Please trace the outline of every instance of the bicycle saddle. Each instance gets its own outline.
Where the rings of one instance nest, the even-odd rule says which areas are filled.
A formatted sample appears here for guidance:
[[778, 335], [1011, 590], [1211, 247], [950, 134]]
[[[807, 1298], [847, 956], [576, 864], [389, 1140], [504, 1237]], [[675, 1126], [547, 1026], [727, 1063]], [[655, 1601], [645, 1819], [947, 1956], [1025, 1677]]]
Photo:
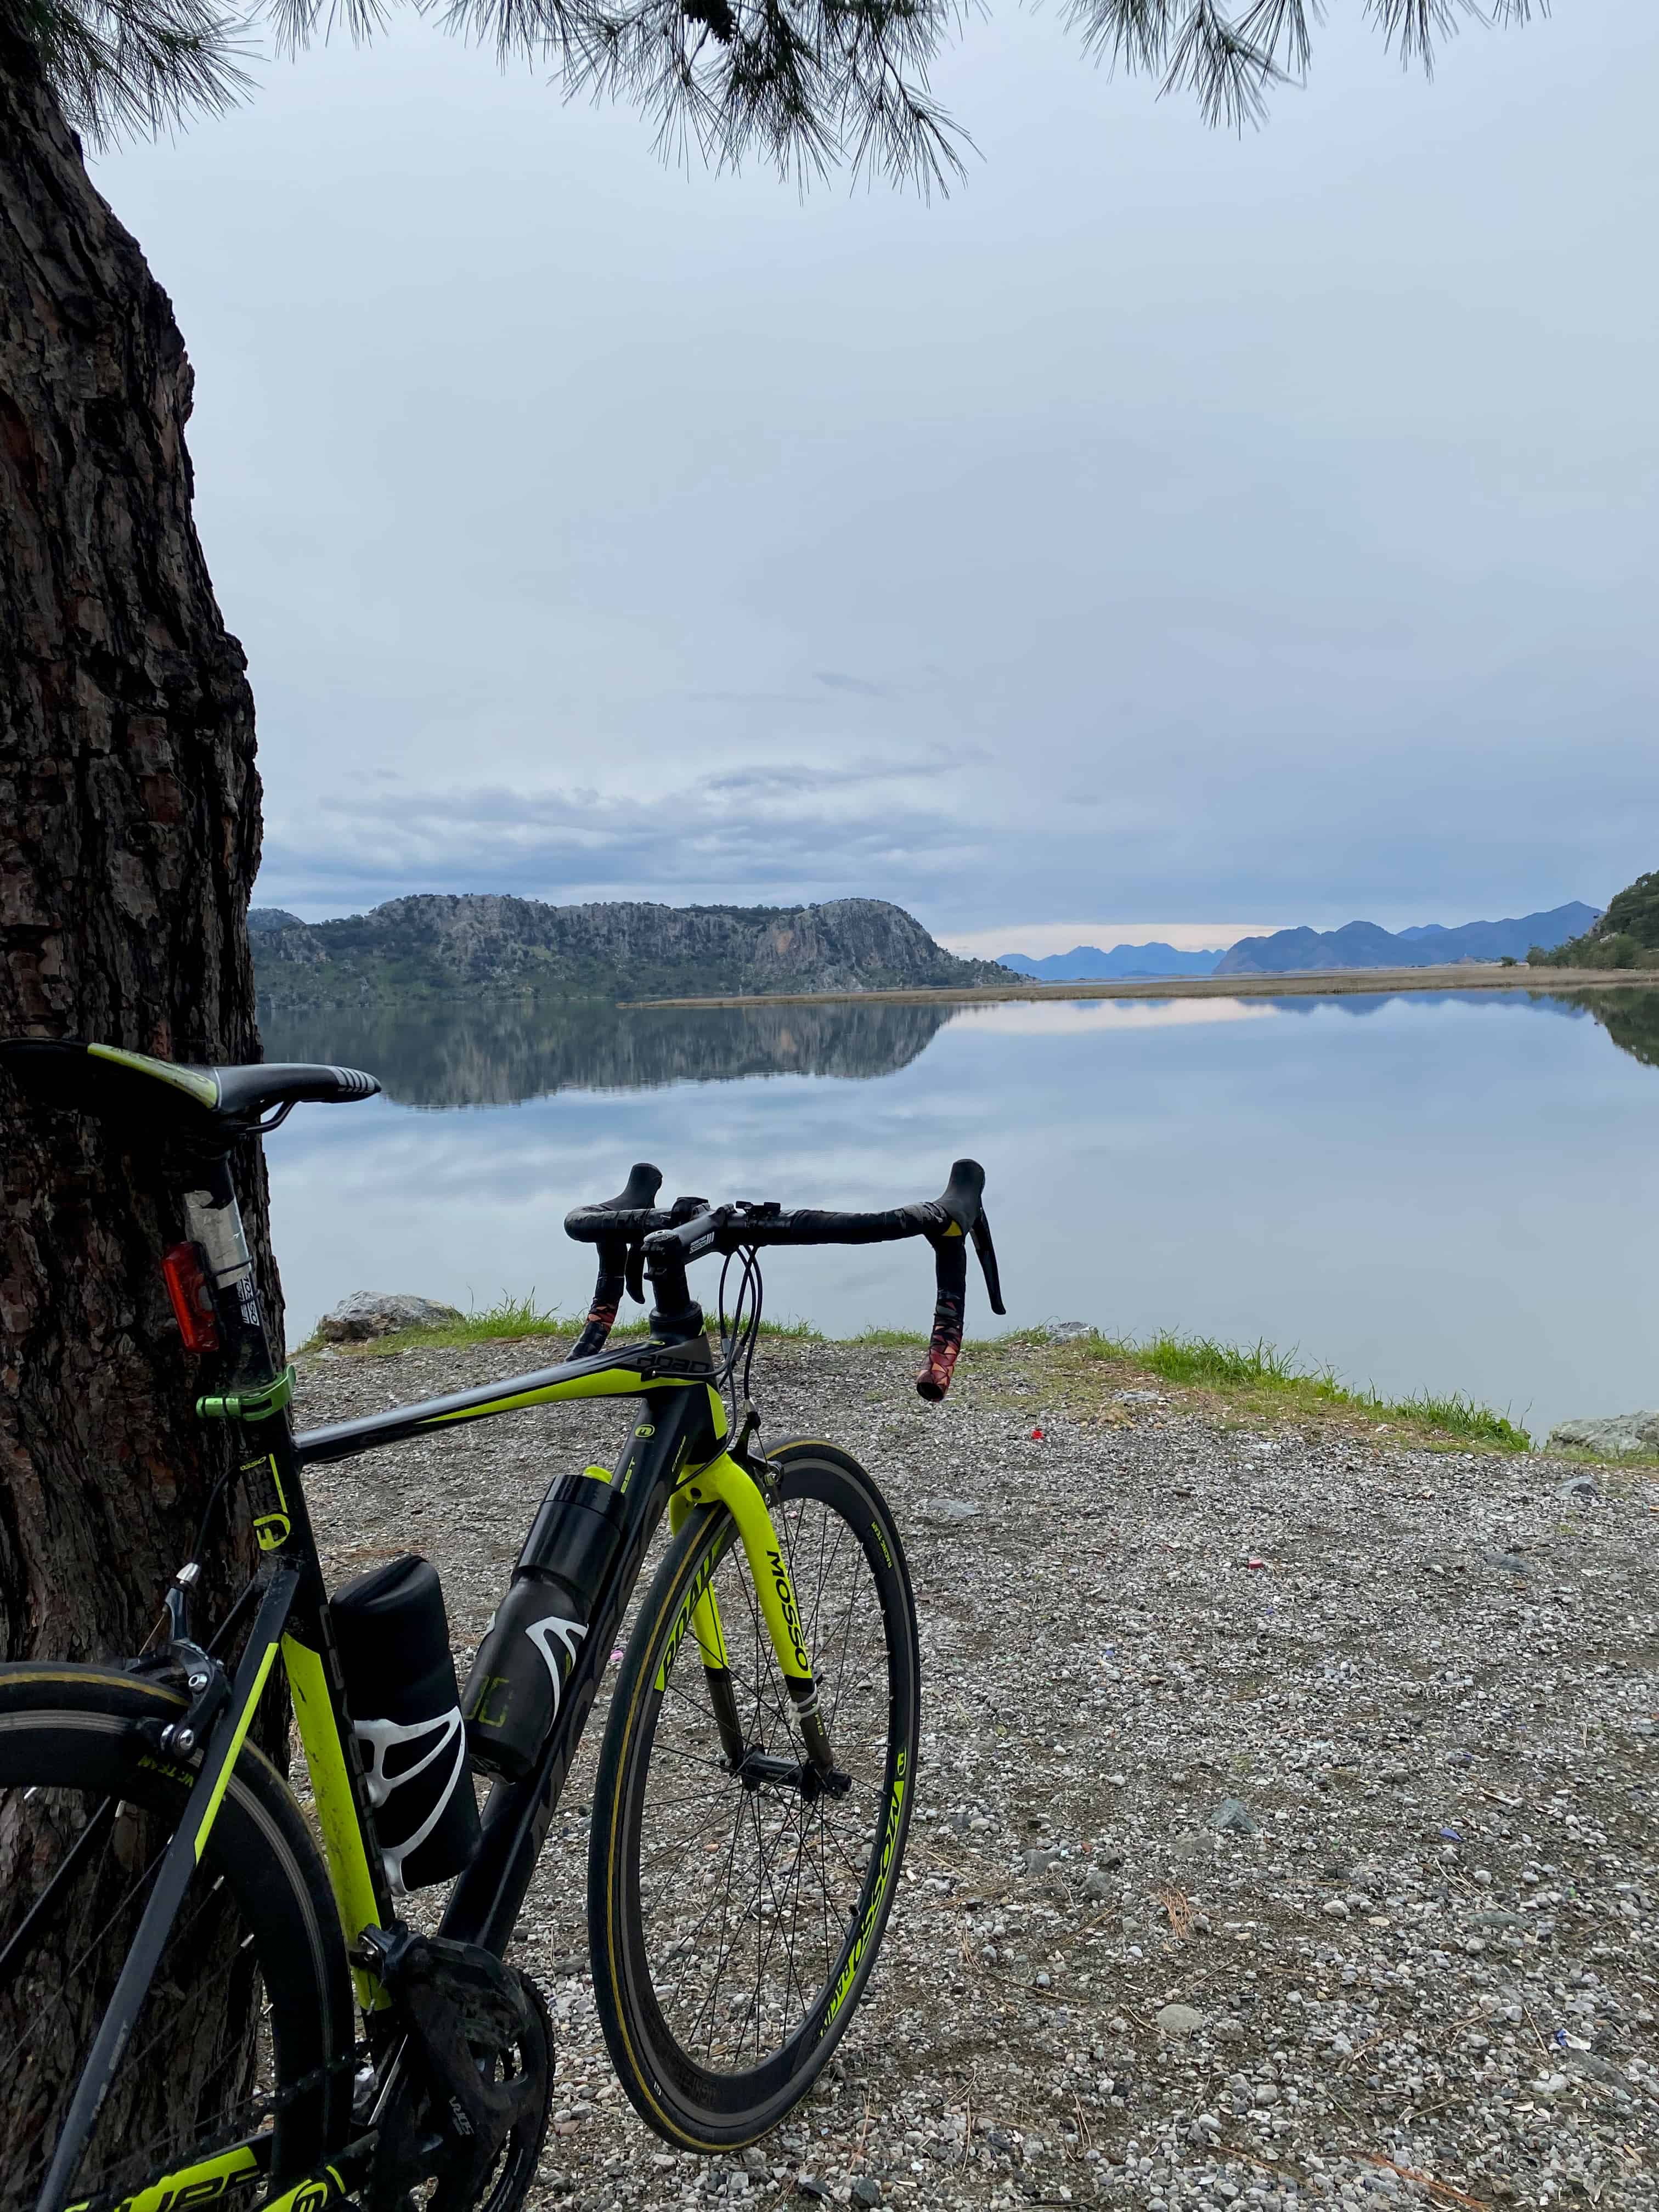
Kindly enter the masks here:
[[222, 1152], [239, 1139], [279, 1121], [298, 1102], [343, 1103], [374, 1096], [381, 1088], [373, 1075], [345, 1067], [307, 1064], [195, 1066], [175, 1063], [102, 1043], [30, 1039], [0, 1041], [0, 1069], [40, 1103], [106, 1117], [134, 1136], [179, 1139], [196, 1146]]

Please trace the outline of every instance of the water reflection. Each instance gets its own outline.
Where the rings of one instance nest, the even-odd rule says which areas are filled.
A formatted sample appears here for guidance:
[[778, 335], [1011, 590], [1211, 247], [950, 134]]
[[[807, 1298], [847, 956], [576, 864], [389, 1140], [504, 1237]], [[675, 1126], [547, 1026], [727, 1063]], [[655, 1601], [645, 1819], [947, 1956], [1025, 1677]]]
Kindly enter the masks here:
[[1589, 1012], [1607, 1031], [1616, 1046], [1645, 1066], [1659, 1067], [1659, 987], [1632, 987], [1567, 994], [1577, 1010]]
[[738, 1010], [629, 1012], [595, 1004], [552, 1005], [496, 1000], [465, 1006], [441, 1005], [414, 1013], [389, 1010], [336, 1010], [313, 1016], [267, 1015], [261, 1023], [267, 1059], [318, 1060], [362, 1066], [375, 1074], [392, 1100], [422, 1108], [503, 1105], [573, 1089], [637, 1091], [683, 1082], [789, 1075], [866, 1079], [895, 1073], [919, 1057], [956, 1010], [947, 1006], [850, 1002], [810, 1006], [763, 1006]]
[[1006, 1001], [975, 1005], [848, 1001], [703, 1010], [623, 1010], [607, 1005], [485, 1000], [471, 1004], [267, 1014], [262, 1023], [266, 1058], [356, 1065], [376, 1073], [390, 1099], [423, 1109], [507, 1105], [568, 1091], [637, 1091], [681, 1083], [798, 1075], [865, 1080], [896, 1073], [918, 1059], [945, 1029], [1014, 1037], [1268, 1023], [1286, 1014], [1308, 1019], [1332, 1010], [1356, 1021], [1374, 1018], [1403, 1000], [1423, 1014], [1449, 1005], [1498, 1012], [1525, 1007], [1577, 1019], [1590, 1013], [1620, 1048], [1648, 1066], [1659, 1066], [1659, 990], [1632, 988], [1578, 994], [1502, 993], [1304, 995], [1271, 999], [1197, 998]]
[[[345, 1110], [297, 1114], [266, 1150], [292, 1334], [351, 1289], [410, 1290], [464, 1306], [510, 1294], [577, 1311], [592, 1289], [592, 1253], [562, 1236], [567, 1207], [617, 1188], [630, 1160], [655, 1159], [674, 1189], [837, 1206], [893, 1205], [938, 1190], [951, 1158], [969, 1153], [987, 1164], [1012, 1323], [1079, 1318], [1124, 1335], [1173, 1327], [1246, 1343], [1263, 1334], [1391, 1395], [1421, 1389], [1468, 1390], [1542, 1427], [1567, 1415], [1652, 1405], [1659, 1310], [1650, 1224], [1659, 1212], [1659, 1155], [1652, 1143], [1659, 998], [1633, 987], [1567, 1000], [1523, 990], [1300, 998], [836, 1005], [648, 1012], [479, 1002], [404, 1018], [371, 1012], [269, 1024], [270, 1053], [361, 1062], [386, 1080], [390, 1097]], [[775, 1255], [768, 1308], [845, 1334], [871, 1323], [922, 1326], [932, 1306], [932, 1265], [925, 1251], [856, 1246]]]

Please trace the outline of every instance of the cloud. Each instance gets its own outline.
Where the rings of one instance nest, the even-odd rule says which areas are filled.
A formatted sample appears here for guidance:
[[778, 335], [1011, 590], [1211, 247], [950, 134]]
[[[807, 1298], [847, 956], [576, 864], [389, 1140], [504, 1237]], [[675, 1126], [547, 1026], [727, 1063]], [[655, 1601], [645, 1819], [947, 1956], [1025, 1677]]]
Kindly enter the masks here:
[[196, 369], [195, 514], [221, 605], [249, 653], [268, 811], [264, 900], [334, 910], [418, 888], [790, 902], [856, 892], [891, 896], [932, 925], [1036, 947], [1026, 925], [1068, 916], [1265, 914], [1326, 927], [1359, 915], [1391, 926], [1600, 900], [1654, 861], [1656, 357], [1628, 277], [1650, 252], [1650, 211], [1626, 174], [1659, 94], [1651, 0], [1604, 0], [1509, 39], [1464, 42], [1431, 82], [1397, 77], [1372, 37], [1334, 32], [1310, 85], [1243, 143], [1081, 66], [1030, 11], [1005, 11], [942, 59], [937, 87], [992, 154], [949, 203], [779, 189], [776, 179], [664, 169], [627, 106], [556, 108], [544, 86], [412, 18], [369, 56], [338, 41], [270, 76], [236, 124], [100, 159], [97, 179], [167, 279]]
[[258, 893], [260, 903], [349, 911], [417, 890], [487, 890], [568, 900], [577, 896], [765, 897], [792, 904], [802, 896], [890, 896], [892, 884], [944, 884], [984, 862], [983, 841], [969, 829], [946, 824], [925, 793], [899, 796], [903, 785], [927, 782], [934, 765], [856, 763], [840, 769], [793, 767], [726, 771], [662, 794], [526, 792], [504, 786], [320, 797], [302, 826], [281, 824], [268, 836]]
[[1224, 999], [1164, 1000], [1083, 1000], [965, 1007], [958, 1020], [976, 1033], [1024, 1036], [1055, 1035], [1070, 1036], [1091, 1030], [1109, 1034], [1125, 1030], [1217, 1025], [1277, 1018], [1277, 1005], [1266, 1001]]
[[884, 762], [872, 757], [838, 766], [794, 762], [778, 763], [759, 763], [703, 778], [697, 788], [716, 797], [768, 793], [799, 801], [819, 794], [915, 781], [927, 783], [945, 773], [953, 763], [942, 749], [932, 746], [919, 755]]
[[874, 699], [885, 699], [892, 696], [892, 687], [849, 674], [830, 670], [814, 671], [816, 681], [829, 689]]

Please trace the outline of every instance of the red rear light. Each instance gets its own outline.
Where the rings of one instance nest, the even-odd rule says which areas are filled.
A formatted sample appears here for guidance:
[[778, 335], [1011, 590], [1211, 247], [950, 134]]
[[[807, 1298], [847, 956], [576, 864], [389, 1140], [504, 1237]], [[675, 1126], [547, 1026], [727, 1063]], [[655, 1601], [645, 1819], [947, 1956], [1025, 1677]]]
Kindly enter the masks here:
[[162, 1258], [162, 1270], [172, 1305], [186, 1349], [196, 1353], [211, 1352], [220, 1349], [220, 1337], [211, 1291], [204, 1271], [199, 1248], [191, 1242], [169, 1248]]

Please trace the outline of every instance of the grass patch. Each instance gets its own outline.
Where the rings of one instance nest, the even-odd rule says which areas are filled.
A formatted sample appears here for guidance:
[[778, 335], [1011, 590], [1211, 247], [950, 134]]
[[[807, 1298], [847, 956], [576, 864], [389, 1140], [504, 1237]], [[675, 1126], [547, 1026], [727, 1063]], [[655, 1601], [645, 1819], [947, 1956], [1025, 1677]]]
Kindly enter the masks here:
[[[1329, 1367], [1310, 1367], [1262, 1338], [1251, 1346], [1231, 1346], [1213, 1338], [1165, 1331], [1142, 1341], [1115, 1339], [1097, 1332], [1056, 1345], [1041, 1330], [1017, 1330], [995, 1340], [968, 1341], [964, 1353], [994, 1358], [1014, 1352], [1048, 1359], [1074, 1376], [1102, 1364], [1237, 1401], [1252, 1418], [1292, 1418], [1329, 1411], [1488, 1449], [1520, 1453], [1532, 1448], [1526, 1429], [1463, 1394], [1418, 1394], [1395, 1401], [1344, 1384]], [[525, 1299], [506, 1297], [449, 1323], [403, 1331], [340, 1350], [381, 1356], [415, 1348], [459, 1348], [493, 1340], [557, 1338], [573, 1343], [583, 1319], [538, 1307], [533, 1292]], [[768, 1341], [807, 1345], [838, 1341], [870, 1350], [915, 1349], [927, 1343], [927, 1333], [873, 1325], [845, 1340], [830, 1340], [808, 1320], [763, 1321], [759, 1334]], [[635, 1340], [647, 1334], [643, 1312], [617, 1322], [611, 1340]], [[321, 1340], [314, 1335], [300, 1351], [321, 1350]]]
[[1324, 1371], [1303, 1375], [1291, 1356], [1261, 1339], [1250, 1348], [1229, 1346], [1207, 1337], [1186, 1337], [1164, 1332], [1128, 1355], [1162, 1378], [1174, 1382], [1227, 1388], [1247, 1387], [1283, 1388], [1304, 1380], [1317, 1388], [1334, 1382]]
[[1360, 1402], [1375, 1404], [1397, 1417], [1509, 1451], [1526, 1451], [1533, 1443], [1528, 1432], [1507, 1417], [1460, 1393], [1446, 1395], [1419, 1393], [1390, 1405], [1369, 1396]]
[[[520, 1299], [505, 1296], [490, 1306], [475, 1310], [452, 1321], [396, 1331], [382, 1337], [332, 1348], [350, 1352], [388, 1352], [416, 1347], [449, 1348], [504, 1338], [547, 1337], [571, 1334], [580, 1326], [554, 1309], [540, 1310], [533, 1291]], [[330, 1348], [318, 1331], [296, 1349], [301, 1354]]]
[[1267, 1401], [1279, 1401], [1285, 1411], [1334, 1408], [1389, 1423], [1427, 1430], [1510, 1453], [1529, 1450], [1532, 1440], [1523, 1427], [1464, 1394], [1414, 1394], [1401, 1400], [1388, 1400], [1371, 1389], [1356, 1389], [1342, 1382], [1330, 1367], [1309, 1367], [1264, 1339], [1249, 1346], [1231, 1346], [1206, 1336], [1163, 1332], [1143, 1342], [1123, 1341], [1097, 1334], [1076, 1340], [1084, 1358], [1128, 1364], [1178, 1385], [1249, 1394]]
[[[300, 1355], [331, 1348], [349, 1354], [386, 1355], [406, 1350], [460, 1348], [488, 1341], [556, 1338], [574, 1342], [583, 1325], [586, 1315], [570, 1316], [556, 1308], [540, 1309], [532, 1291], [526, 1297], [504, 1297], [488, 1307], [476, 1309], [454, 1321], [398, 1330], [378, 1338], [329, 1347], [317, 1332], [296, 1349]], [[762, 1320], [759, 1333], [763, 1339], [794, 1342], [823, 1342], [822, 1333], [811, 1322], [799, 1318], [782, 1321]], [[647, 1333], [644, 1310], [616, 1322], [609, 1340], [641, 1339]], [[711, 1335], [715, 1318], [709, 1315]]]

